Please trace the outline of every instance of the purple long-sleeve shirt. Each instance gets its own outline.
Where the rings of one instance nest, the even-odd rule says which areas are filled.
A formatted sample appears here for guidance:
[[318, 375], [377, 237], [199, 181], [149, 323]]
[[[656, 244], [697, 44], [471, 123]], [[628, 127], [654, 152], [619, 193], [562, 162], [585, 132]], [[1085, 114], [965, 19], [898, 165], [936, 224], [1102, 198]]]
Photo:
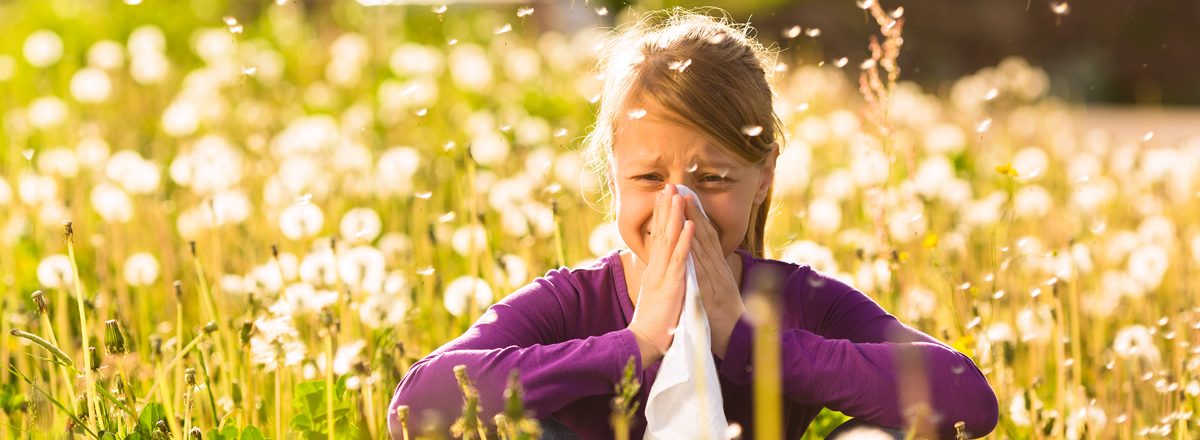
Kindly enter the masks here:
[[[614, 438], [609, 423], [610, 403], [629, 357], [634, 356], [642, 383], [632, 438], [642, 438], [645, 426], [644, 404], [658, 372], [659, 361], [643, 368], [635, 336], [627, 328], [634, 314], [618, 250], [614, 250], [588, 268], [552, 270], [497, 303], [465, 333], [415, 363], [398, 386], [389, 409], [389, 425], [393, 438], [402, 438], [395, 410], [400, 405], [410, 406], [410, 431], [431, 423], [445, 427], [462, 413], [463, 399], [452, 370], [462, 363], [480, 393], [481, 418], [490, 424], [493, 415], [503, 411], [503, 393], [510, 370], [519, 369], [527, 406], [538, 418], [555, 417], [586, 440]], [[781, 348], [786, 439], [799, 439], [822, 408], [829, 408], [877, 425], [900, 428], [905, 422], [901, 392], [922, 381], [942, 438], [953, 438], [955, 422], [963, 421], [974, 437], [991, 433], [998, 420], [998, 403], [992, 388], [970, 358], [927, 335], [903, 324], [860, 291], [807, 265], [755, 258], [739, 248], [743, 260], [742, 297], [772, 276], [781, 286]], [[725, 359], [714, 358], [720, 379], [726, 418], [741, 425], [746, 439], [753, 437], [752, 358], [754, 331], [749, 315], [744, 315], [733, 328]], [[917, 365], [910, 374], [901, 374], [900, 366]]]

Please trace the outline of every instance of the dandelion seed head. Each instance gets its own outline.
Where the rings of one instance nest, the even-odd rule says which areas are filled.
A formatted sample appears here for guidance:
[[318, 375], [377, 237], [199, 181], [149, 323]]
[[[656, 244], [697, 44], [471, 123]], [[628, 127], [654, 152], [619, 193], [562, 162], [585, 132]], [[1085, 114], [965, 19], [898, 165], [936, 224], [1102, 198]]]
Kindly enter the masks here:
[[534, 8], [530, 7], [520, 7], [517, 11], [517, 16], [521, 18], [525, 17], [532, 14], [534, 12]]
[[510, 23], [507, 23], [493, 31], [497, 35], [509, 32], [513, 29]]
[[64, 48], [62, 38], [57, 34], [50, 30], [42, 29], [32, 32], [25, 40], [23, 46], [23, 54], [27, 62], [37, 68], [45, 68], [58, 62], [62, 57]]

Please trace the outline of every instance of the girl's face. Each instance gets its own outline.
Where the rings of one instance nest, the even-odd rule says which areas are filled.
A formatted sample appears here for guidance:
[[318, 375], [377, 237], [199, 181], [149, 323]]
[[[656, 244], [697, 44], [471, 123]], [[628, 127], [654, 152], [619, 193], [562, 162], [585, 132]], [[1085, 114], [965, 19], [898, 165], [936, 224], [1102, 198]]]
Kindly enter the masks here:
[[723, 253], [727, 258], [741, 244], [749, 226], [750, 212], [762, 203], [773, 180], [778, 148], [774, 148], [764, 165], [747, 164], [739, 157], [707, 141], [699, 133], [654, 117], [659, 108], [647, 108], [647, 114], [639, 119], [627, 120], [614, 139], [614, 159], [610, 167], [610, 189], [615, 196], [618, 228], [623, 240], [643, 264], [649, 264], [647, 246], [650, 240], [653, 210], [656, 194], [663, 191], [666, 183], [686, 186], [695, 192], [720, 240]]

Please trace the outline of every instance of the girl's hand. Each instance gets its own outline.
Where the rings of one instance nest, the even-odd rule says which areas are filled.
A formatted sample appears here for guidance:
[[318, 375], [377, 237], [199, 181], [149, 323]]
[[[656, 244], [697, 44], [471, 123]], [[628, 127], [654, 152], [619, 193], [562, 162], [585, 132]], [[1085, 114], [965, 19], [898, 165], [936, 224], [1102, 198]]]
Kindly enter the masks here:
[[696, 225], [691, 244], [698, 285], [705, 311], [709, 321], [713, 353], [724, 359], [733, 328], [746, 309], [735, 277], [721, 246], [718, 235], [699, 207], [693, 196], [688, 195], [686, 217]]
[[673, 330], [678, 324], [686, 291], [686, 259], [690, 250], [695, 224], [685, 220], [685, 203], [673, 184], [667, 184], [665, 190], [657, 196], [652, 219], [651, 238], [647, 246], [649, 253], [649, 261], [643, 275], [637, 304], [632, 321], [628, 327], [634, 334], [641, 352], [643, 368], [661, 359], [673, 341]]

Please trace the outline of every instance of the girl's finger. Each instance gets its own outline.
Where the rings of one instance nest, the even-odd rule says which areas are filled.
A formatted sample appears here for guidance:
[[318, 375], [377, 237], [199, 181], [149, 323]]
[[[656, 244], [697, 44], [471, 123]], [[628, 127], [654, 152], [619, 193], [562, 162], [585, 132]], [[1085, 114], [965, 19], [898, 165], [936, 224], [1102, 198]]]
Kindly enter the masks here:
[[684, 224], [684, 220], [682, 217], [682, 198], [677, 195], [671, 195], [671, 201], [665, 227], [666, 249], [674, 249], [677, 245], [679, 236]]
[[676, 246], [671, 256], [670, 266], [669, 270], [673, 272], [677, 271], [681, 273], [686, 273], [686, 260], [691, 248], [691, 244], [694, 238], [695, 223], [689, 220], [686, 220], [679, 234], [676, 238], [678, 239], [678, 246]]

